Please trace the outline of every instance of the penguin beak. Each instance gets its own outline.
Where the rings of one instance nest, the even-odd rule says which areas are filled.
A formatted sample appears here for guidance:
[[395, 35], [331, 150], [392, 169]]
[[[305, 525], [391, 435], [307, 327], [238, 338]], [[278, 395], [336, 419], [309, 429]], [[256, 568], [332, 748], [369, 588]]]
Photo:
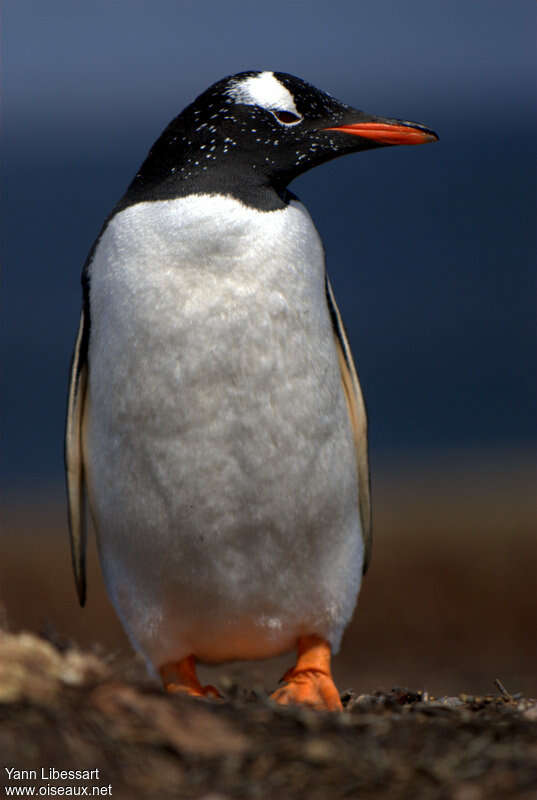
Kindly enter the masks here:
[[380, 145], [414, 145], [438, 141], [438, 137], [435, 132], [418, 123], [380, 118], [375, 118], [371, 121], [360, 122], [325, 128], [323, 130], [339, 132], [371, 140]]

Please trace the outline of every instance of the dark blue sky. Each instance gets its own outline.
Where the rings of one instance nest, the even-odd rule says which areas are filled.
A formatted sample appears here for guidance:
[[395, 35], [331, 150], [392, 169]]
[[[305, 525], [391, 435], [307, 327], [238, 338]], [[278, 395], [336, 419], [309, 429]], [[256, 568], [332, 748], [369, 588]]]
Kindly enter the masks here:
[[319, 168], [292, 185], [314, 215], [326, 246], [329, 269], [350, 334], [370, 411], [373, 460], [401, 453], [439, 453], [453, 447], [520, 446], [534, 440], [535, 398], [534, 315], [535, 281], [535, 4], [521, 0], [433, 0], [269, 3], [100, 0], [82, 4], [70, 0], [18, 1], [3, 7], [3, 238], [1, 302], [1, 481], [10, 489], [59, 484], [62, 466], [62, 432], [67, 369], [79, 311], [79, 275], [84, 258], [102, 222], [165, 124], [211, 82], [242, 69], [271, 68], [294, 73], [349, 103], [370, 112], [420, 121], [439, 131], [441, 143], [421, 148], [395, 148], [357, 155]]
[[317, 1], [250, 4], [235, 0], [220, 2], [173, 0], [96, 0], [86, 4], [60, 0], [19, 0], [5, 5], [3, 12], [4, 52], [4, 123], [9, 143], [14, 139], [31, 147], [45, 138], [79, 153], [88, 137], [98, 137], [105, 149], [121, 146], [134, 127], [150, 139], [165, 121], [205, 87], [224, 75], [252, 68], [272, 68], [296, 74], [362, 108], [377, 107], [396, 116], [410, 116], [447, 106], [464, 121], [466, 113], [479, 114], [487, 107], [501, 114], [529, 103], [534, 89], [534, 40], [535, 6], [527, 0], [449, 0], [368, 0], [345, 0], [333, 4]]

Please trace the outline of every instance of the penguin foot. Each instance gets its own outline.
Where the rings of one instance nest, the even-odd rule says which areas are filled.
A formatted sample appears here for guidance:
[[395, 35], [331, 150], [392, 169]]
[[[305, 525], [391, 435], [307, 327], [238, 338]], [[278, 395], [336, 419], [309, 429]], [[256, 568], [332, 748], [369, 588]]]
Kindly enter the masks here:
[[221, 699], [221, 695], [215, 687], [211, 685], [202, 686], [197, 676], [195, 659], [192, 655], [178, 662], [170, 662], [160, 667], [159, 671], [165, 690], [170, 693], [185, 694], [195, 697], [214, 698]]
[[319, 710], [339, 711], [343, 710], [339, 694], [332, 677], [330, 667], [330, 658], [331, 652], [329, 644], [320, 637], [314, 635], [302, 637], [298, 640], [298, 656], [296, 665], [285, 674], [282, 679], [285, 685], [276, 690], [271, 696], [272, 700], [283, 705], [307, 705]]
[[326, 675], [315, 670], [298, 670], [294, 669], [287, 672], [283, 679], [287, 683], [278, 689], [271, 695], [271, 699], [282, 705], [307, 705], [318, 710], [339, 711], [343, 710], [338, 691], [330, 675]]

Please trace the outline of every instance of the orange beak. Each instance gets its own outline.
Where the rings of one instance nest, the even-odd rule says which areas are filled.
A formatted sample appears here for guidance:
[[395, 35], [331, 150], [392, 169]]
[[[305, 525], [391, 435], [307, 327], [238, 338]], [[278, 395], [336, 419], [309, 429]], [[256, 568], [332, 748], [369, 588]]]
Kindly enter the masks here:
[[334, 127], [330, 127], [323, 129], [353, 135], [372, 140], [379, 144], [388, 145], [414, 145], [437, 141], [438, 137], [433, 131], [415, 123], [397, 121], [391, 122], [371, 121], [373, 122], [362, 122]]

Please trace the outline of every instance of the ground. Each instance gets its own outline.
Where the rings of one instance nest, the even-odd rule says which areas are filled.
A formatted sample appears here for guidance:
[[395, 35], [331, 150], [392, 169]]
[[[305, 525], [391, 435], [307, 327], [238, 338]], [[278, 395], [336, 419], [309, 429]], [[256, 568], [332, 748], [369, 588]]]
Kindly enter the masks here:
[[[206, 701], [167, 695], [145, 677], [140, 664], [112, 664], [92, 653], [61, 647], [35, 635], [2, 633], [0, 637], [0, 745], [3, 791], [17, 786], [75, 789], [97, 787], [101, 796], [112, 796], [122, 800], [184, 798], [219, 800], [235, 798], [332, 800], [336, 798], [492, 800], [535, 798], [537, 791], [537, 701], [509, 695], [501, 684], [494, 696], [433, 698], [426, 693], [401, 689], [364, 695], [343, 693], [344, 712], [329, 714], [301, 708], [278, 708], [264, 694], [244, 691], [228, 680], [224, 701]], [[60, 770], [88, 770], [88, 774], [61, 780]]]

